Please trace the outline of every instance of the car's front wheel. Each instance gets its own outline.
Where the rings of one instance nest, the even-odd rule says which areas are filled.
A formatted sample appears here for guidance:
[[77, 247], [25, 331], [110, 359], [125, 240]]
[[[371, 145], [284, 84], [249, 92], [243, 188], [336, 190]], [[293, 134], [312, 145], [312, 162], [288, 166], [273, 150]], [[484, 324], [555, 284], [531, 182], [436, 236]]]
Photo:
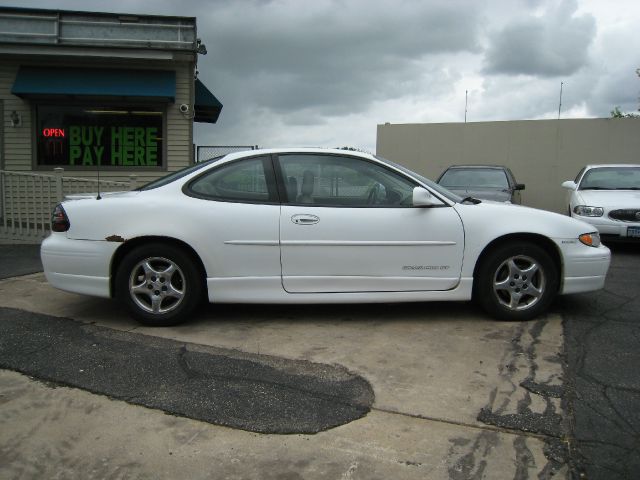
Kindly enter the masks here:
[[475, 295], [477, 300], [488, 313], [498, 319], [513, 321], [532, 319], [547, 310], [558, 292], [558, 270], [552, 258], [545, 250], [534, 244], [525, 242], [517, 242], [503, 245], [488, 253], [483, 259], [478, 269], [475, 284]]
[[165, 326], [174, 325], [184, 322], [199, 304], [203, 293], [203, 281], [195, 264], [189, 255], [179, 248], [168, 244], [155, 243], [136, 247], [124, 257], [117, 271], [115, 282], [116, 298], [124, 304], [134, 318], [147, 326]]

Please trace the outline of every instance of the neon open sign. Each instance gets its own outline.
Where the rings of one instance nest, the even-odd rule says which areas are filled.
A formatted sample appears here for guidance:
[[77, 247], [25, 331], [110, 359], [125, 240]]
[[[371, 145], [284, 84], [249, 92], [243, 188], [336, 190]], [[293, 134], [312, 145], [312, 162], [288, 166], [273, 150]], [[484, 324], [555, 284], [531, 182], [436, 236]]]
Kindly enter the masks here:
[[48, 138], [51, 137], [65, 137], [65, 130], [60, 128], [44, 128], [42, 131], [43, 136]]

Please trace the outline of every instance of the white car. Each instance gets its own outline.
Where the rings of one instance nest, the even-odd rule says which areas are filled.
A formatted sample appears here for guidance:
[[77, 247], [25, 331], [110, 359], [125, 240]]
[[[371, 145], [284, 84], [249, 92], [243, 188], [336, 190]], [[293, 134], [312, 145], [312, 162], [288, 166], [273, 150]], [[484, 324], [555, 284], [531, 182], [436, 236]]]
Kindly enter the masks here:
[[134, 191], [62, 202], [52, 213], [52, 234], [43, 241], [41, 252], [46, 277], [53, 286], [68, 291], [121, 300], [138, 320], [147, 325], [171, 325], [187, 320], [201, 301], [237, 303], [327, 303], [439, 301], [476, 299], [491, 314], [499, 319], [526, 320], [545, 312], [556, 295], [602, 289], [610, 261], [610, 254], [591, 225], [549, 212], [511, 205], [461, 198], [406, 168], [369, 154], [340, 150], [314, 149], [271, 149], [230, 154], [171, 174]]
[[566, 181], [561, 185], [570, 190], [568, 212], [573, 217], [587, 222], [597, 228], [603, 239], [620, 240], [640, 240], [640, 164], [611, 164], [609, 165], [588, 165], [579, 172], [574, 181]]

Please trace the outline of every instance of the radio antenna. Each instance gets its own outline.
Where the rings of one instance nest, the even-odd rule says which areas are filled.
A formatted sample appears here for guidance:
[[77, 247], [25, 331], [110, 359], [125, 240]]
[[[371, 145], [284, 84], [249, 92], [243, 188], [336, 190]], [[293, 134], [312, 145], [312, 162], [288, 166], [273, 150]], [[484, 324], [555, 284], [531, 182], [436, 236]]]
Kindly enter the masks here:
[[97, 176], [98, 185], [97, 188], [97, 195], [96, 200], [101, 200], [100, 187], [100, 171], [101, 159], [99, 155], [98, 157]]

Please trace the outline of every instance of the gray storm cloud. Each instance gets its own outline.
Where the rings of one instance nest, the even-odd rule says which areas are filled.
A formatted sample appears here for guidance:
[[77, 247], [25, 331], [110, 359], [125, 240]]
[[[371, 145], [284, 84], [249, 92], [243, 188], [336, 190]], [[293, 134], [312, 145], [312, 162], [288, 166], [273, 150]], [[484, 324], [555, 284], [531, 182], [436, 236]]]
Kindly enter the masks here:
[[[310, 4], [306, 2], [276, 2], [254, 3], [239, 16], [235, 4], [229, 4], [199, 22], [206, 23], [208, 18], [218, 26], [210, 34], [208, 62], [219, 66], [217, 70], [232, 87], [234, 96], [241, 87], [243, 98], [249, 98], [257, 106], [268, 108], [281, 113], [303, 109], [316, 109], [318, 113], [333, 115], [363, 110], [373, 100], [394, 98], [404, 95], [425, 72], [420, 60], [430, 55], [478, 50], [477, 14], [474, 9], [460, 9], [456, 2], [393, 2], [337, 1]], [[227, 80], [236, 79], [234, 85]]]
[[589, 48], [596, 36], [596, 20], [590, 15], [575, 16], [576, 6], [575, 1], [564, 1], [559, 6], [550, 8], [541, 16], [530, 15], [523, 19], [517, 19], [490, 37], [486, 57], [485, 73], [515, 75], [522, 74], [543, 77], [549, 77], [573, 74], [589, 63]]
[[463, 121], [467, 90], [469, 121], [553, 118], [557, 113], [560, 81], [564, 82], [563, 115], [606, 116], [617, 104], [625, 111], [637, 111], [640, 81], [634, 70], [640, 66], [637, 27], [640, 9], [635, 1], [606, 2], [566, 0], [375, 0], [145, 0], [113, 0], [108, 4], [83, 0], [58, 0], [54, 6], [47, 0], [0, 0], [0, 4], [16, 6], [166, 15], [196, 16], [199, 34], [210, 53], [198, 58], [199, 77], [225, 105], [218, 124], [195, 124], [195, 141], [199, 144], [259, 144], [263, 146], [294, 145], [334, 146], [351, 145], [374, 150], [376, 123], [451, 122]]

